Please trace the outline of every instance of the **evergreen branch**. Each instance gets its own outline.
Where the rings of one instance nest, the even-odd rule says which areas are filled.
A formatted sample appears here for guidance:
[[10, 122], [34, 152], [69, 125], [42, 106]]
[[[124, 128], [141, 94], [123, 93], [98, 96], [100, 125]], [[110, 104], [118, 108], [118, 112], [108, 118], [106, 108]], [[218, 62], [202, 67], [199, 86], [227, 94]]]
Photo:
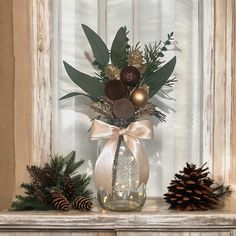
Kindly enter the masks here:
[[71, 201], [79, 196], [90, 198], [92, 197], [92, 191], [87, 188], [90, 182], [90, 178], [86, 175], [82, 175], [78, 174], [78, 169], [84, 162], [84, 160], [75, 161], [75, 152], [71, 152], [65, 157], [58, 155], [51, 159], [49, 163], [46, 163], [44, 167], [31, 166], [27, 166], [27, 169], [30, 175], [31, 179], [31, 183], [22, 183], [21, 188], [25, 189], [25, 196], [17, 195], [15, 201], [13, 201], [11, 205], [10, 210], [46, 210], [57, 209], [57, 207], [53, 201], [52, 193], [58, 193], [63, 199], [67, 199]]
[[145, 77], [156, 71], [163, 62], [162, 60], [161, 62], [161, 58], [164, 57], [164, 53], [169, 50], [168, 49], [167, 46], [171, 44], [171, 42], [173, 39], [173, 32], [167, 35], [168, 39], [164, 42], [162, 48], [161, 45], [162, 41], [160, 41], [157, 45], [156, 41], [154, 45], [150, 44], [144, 46], [144, 57], [146, 64], [146, 69], [144, 73], [144, 77]]
[[13, 211], [30, 210], [51, 210], [54, 208], [50, 206], [33, 198], [29, 197], [24, 197], [20, 195], [17, 195], [16, 198], [16, 200], [12, 202], [11, 207], [10, 205], [10, 210]]

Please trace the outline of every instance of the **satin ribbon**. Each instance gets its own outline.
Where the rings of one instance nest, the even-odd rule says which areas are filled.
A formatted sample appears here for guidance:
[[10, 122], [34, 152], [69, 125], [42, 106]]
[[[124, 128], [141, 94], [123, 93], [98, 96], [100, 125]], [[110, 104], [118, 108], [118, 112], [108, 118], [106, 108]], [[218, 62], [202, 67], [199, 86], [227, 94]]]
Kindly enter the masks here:
[[95, 183], [97, 189], [105, 188], [108, 192], [112, 193], [112, 176], [113, 164], [119, 140], [119, 136], [123, 136], [124, 140], [137, 162], [139, 170], [139, 181], [138, 185], [139, 187], [142, 183], [146, 184], [148, 179], [149, 173], [149, 164], [147, 155], [139, 139], [152, 139], [153, 135], [153, 126], [151, 120], [143, 120], [131, 123], [127, 128], [121, 128], [111, 125], [99, 120], [94, 120], [91, 126], [90, 135], [90, 140], [97, 140], [103, 138], [108, 139], [105, 144], [96, 162], [94, 173]]

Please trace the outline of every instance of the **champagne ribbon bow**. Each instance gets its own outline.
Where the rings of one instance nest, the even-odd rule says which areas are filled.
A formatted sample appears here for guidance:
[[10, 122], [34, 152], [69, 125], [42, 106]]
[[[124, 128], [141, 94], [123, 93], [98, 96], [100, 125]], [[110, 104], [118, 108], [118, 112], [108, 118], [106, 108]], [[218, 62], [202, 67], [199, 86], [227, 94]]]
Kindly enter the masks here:
[[112, 174], [114, 158], [116, 154], [119, 138], [122, 134], [124, 140], [137, 162], [139, 170], [139, 181], [138, 185], [139, 187], [142, 183], [146, 184], [148, 179], [149, 173], [149, 164], [147, 155], [139, 139], [152, 139], [153, 135], [153, 126], [151, 120], [143, 120], [131, 123], [127, 128], [120, 128], [106, 123], [99, 120], [94, 120], [91, 127], [90, 136], [90, 140], [97, 140], [103, 138], [108, 139], [105, 144], [96, 162], [94, 173], [95, 183], [97, 189], [105, 188], [110, 194], [112, 191]]

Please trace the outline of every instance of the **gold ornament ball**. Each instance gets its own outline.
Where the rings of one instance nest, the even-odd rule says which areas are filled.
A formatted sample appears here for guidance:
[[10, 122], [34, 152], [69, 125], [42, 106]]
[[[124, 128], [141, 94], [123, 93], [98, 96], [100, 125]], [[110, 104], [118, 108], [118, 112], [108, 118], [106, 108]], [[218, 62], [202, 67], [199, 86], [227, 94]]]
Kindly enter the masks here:
[[135, 90], [134, 91], [131, 96], [131, 100], [135, 105], [140, 107], [146, 105], [149, 99], [149, 94], [147, 90], [143, 88], [138, 88]]

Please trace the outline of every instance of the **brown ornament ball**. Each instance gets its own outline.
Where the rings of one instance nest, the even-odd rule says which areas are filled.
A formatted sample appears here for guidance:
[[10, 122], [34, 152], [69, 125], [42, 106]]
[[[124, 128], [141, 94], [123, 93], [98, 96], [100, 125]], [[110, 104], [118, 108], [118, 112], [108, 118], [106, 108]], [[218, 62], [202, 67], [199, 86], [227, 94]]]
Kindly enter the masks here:
[[105, 93], [106, 97], [107, 97], [112, 100], [117, 100], [123, 98], [125, 96], [126, 90], [125, 85], [119, 80], [111, 80], [106, 84], [105, 89]]
[[131, 96], [131, 100], [135, 106], [141, 107], [147, 104], [147, 103], [149, 99], [149, 94], [147, 90], [143, 88], [138, 88], [132, 92]]
[[120, 119], [126, 120], [132, 118], [134, 115], [135, 110], [134, 106], [131, 101], [125, 98], [118, 100], [114, 103], [113, 108], [113, 112], [115, 116], [116, 117]]
[[139, 82], [140, 78], [140, 73], [138, 69], [136, 67], [132, 66], [128, 66], [122, 70], [121, 73], [121, 78], [120, 78], [122, 82], [126, 85], [130, 86], [134, 86]]

